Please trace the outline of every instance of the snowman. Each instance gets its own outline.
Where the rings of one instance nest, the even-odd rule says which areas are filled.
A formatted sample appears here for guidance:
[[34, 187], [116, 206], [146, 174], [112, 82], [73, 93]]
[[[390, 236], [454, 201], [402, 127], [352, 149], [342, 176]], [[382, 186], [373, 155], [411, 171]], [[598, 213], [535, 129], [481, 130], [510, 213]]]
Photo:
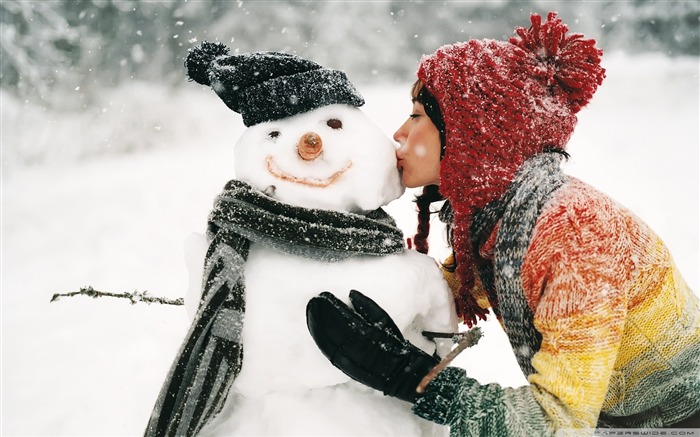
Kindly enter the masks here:
[[347, 303], [350, 289], [359, 290], [386, 310], [407, 340], [428, 353], [442, 357], [449, 352], [450, 344], [432, 342], [422, 335], [423, 331], [456, 332], [457, 324], [453, 299], [433, 259], [405, 248], [402, 233], [381, 207], [404, 193], [396, 166], [395, 146], [359, 108], [365, 102], [344, 74], [290, 54], [265, 52], [230, 55], [223, 44], [204, 43], [191, 51], [187, 60], [189, 77], [211, 87], [231, 110], [240, 113], [247, 128], [235, 145], [234, 168], [236, 179], [229, 182], [218, 197], [209, 218], [201, 286], [193, 322], [163, 386], [145, 435], [310, 435], [328, 436], [373, 435], [404, 436], [447, 435], [447, 429], [413, 415], [410, 404], [369, 389], [340, 372], [322, 355], [307, 330], [305, 309], [309, 299], [327, 290]]

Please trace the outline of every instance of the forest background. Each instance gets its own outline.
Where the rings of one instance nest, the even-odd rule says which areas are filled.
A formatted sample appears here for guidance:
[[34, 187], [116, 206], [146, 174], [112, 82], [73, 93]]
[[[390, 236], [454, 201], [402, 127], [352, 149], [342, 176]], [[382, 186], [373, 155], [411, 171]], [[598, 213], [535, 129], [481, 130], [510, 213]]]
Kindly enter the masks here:
[[[87, 0], [34, 1], [3, 0], [0, 4], [0, 85], [5, 99], [17, 98], [28, 111], [58, 111], [62, 114], [104, 109], [104, 93], [130, 83], [149, 83], [170, 88], [179, 88], [187, 85], [182, 66], [189, 48], [205, 40], [223, 41], [235, 52], [274, 50], [290, 52], [312, 59], [325, 66], [345, 70], [356, 84], [403, 83], [412, 80], [420, 55], [432, 52], [443, 44], [474, 38], [507, 39], [515, 26], [528, 26], [528, 13], [557, 10], [574, 31], [596, 39], [606, 51], [622, 51], [632, 54], [659, 52], [671, 57], [697, 56], [700, 51], [699, 25], [700, 3], [696, 1], [655, 1], [651, 0], [554, 2], [548, 1], [343, 1], [311, 2], [307, 1]], [[56, 157], [46, 140], [27, 135], [22, 138], [4, 136], [13, 147], [3, 149], [3, 167], [33, 165]], [[122, 141], [75, 142], [71, 150], [61, 152], [63, 160], [152, 147], [152, 142], [126, 139]]]

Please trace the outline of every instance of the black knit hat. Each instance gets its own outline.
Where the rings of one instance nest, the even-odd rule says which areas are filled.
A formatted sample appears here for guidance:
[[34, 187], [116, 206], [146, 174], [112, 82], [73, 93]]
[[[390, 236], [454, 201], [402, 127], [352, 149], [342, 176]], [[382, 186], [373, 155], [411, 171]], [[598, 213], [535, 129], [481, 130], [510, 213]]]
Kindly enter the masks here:
[[227, 47], [220, 43], [204, 42], [190, 51], [185, 62], [190, 79], [204, 85], [210, 85], [229, 108], [241, 114], [245, 125], [250, 126], [263, 122], [277, 120], [332, 104], [346, 104], [359, 107], [364, 104], [364, 100], [342, 71], [327, 69], [314, 62], [289, 54], [277, 52], [257, 52], [234, 55], [230, 55]]

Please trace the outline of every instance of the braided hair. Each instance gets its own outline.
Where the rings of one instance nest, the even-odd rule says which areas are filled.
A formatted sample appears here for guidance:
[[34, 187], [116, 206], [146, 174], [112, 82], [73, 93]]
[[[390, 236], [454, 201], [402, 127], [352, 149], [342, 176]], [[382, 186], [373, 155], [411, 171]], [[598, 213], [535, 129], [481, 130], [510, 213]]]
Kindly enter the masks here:
[[[418, 221], [417, 230], [413, 240], [417, 251], [421, 253], [427, 254], [429, 248], [428, 237], [430, 229], [430, 216], [436, 211], [431, 211], [430, 207], [433, 203], [445, 200], [439, 191], [439, 185], [427, 185], [415, 199], [418, 212]], [[446, 142], [445, 131], [445, 123], [438, 103], [434, 96], [430, 93], [419, 79], [413, 85], [411, 89], [412, 100], [416, 101], [422, 104], [427, 115], [431, 121], [438, 129], [441, 147], [440, 158], [444, 155]], [[451, 217], [451, 209], [449, 201], [445, 201], [441, 211], [441, 216]], [[450, 247], [452, 244], [452, 225], [451, 220], [446, 221], [447, 233], [447, 237]], [[443, 266], [451, 271], [455, 271], [456, 265]]]

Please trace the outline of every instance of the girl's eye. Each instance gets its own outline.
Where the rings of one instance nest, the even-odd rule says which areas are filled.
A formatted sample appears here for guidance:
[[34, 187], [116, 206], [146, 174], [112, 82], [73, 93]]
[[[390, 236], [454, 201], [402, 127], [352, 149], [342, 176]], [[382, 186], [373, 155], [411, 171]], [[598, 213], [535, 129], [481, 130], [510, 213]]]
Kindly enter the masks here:
[[413, 113], [408, 116], [412, 119], [418, 118], [420, 115], [421, 114]]
[[335, 130], [340, 129], [343, 127], [343, 124], [341, 120], [337, 119], [329, 119], [326, 124], [331, 128]]
[[269, 138], [275, 139], [279, 137], [280, 136], [280, 132], [278, 131], [272, 131], [268, 134]]

